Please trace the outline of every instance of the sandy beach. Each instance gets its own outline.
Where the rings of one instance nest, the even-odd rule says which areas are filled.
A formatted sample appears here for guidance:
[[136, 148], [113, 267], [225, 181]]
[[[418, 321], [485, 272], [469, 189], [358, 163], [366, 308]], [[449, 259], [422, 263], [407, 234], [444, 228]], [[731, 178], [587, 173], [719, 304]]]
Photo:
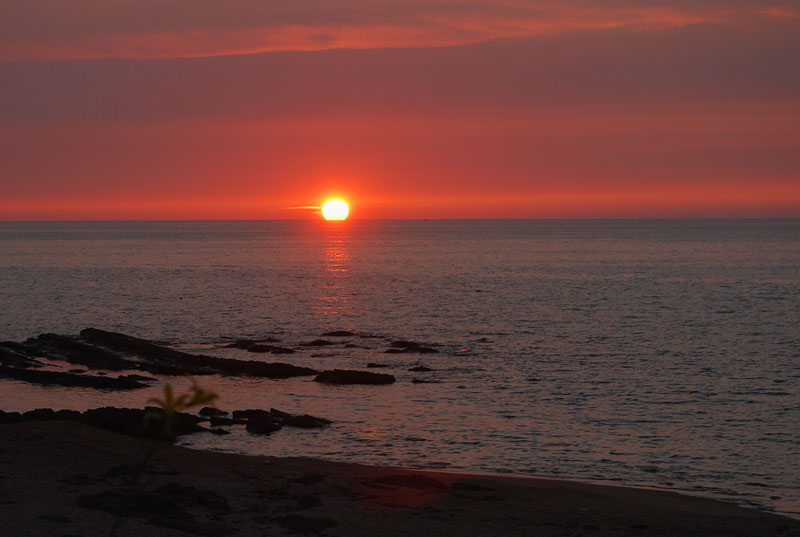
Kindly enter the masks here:
[[0, 425], [0, 519], [6, 536], [109, 536], [117, 518], [119, 536], [248, 535], [394, 536], [436, 536], [448, 534], [483, 536], [535, 535], [540, 536], [594, 535], [599, 536], [643, 536], [708, 535], [731, 536], [800, 535], [800, 521], [715, 501], [666, 492], [534, 478], [499, 477], [347, 464], [300, 458], [249, 457], [164, 445], [150, 461], [145, 471], [132, 480], [135, 468], [150, 444], [145, 441], [68, 421]]

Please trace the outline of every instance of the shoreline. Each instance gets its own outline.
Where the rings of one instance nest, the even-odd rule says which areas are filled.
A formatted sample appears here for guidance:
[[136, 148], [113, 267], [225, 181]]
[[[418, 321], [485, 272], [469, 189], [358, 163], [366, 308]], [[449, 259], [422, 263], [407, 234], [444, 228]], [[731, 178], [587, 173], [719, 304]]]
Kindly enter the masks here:
[[[417, 466], [403, 466], [388, 464], [384, 465], [365, 462], [350, 462], [340, 460], [301, 456], [297, 458], [334, 464], [352, 464], [362, 466], [382, 468], [406, 472], [422, 472], [428, 474], [437, 474], [479, 478], [500, 479], [504, 478], [525, 480], [563, 482], [593, 486], [657, 492], [668, 492], [684, 496], [718, 502], [761, 513], [783, 517], [788, 519], [800, 521], [800, 513], [790, 513], [772, 510], [758, 504], [742, 502], [716, 497], [713, 492], [699, 491], [641, 483], [625, 483], [611, 479], [601, 479], [583, 478], [579, 476], [567, 477], [522, 473], [511, 471], [503, 472], [462, 468], [441, 468]], [[208, 451], [216, 453], [258, 458], [271, 457], [267, 455], [252, 455], [225, 448], [212, 449], [201, 447], [196, 447], [190, 443], [180, 444], [183, 438], [178, 441], [177, 446], [196, 451]], [[278, 459], [287, 457], [274, 457]]]
[[147, 466], [143, 487], [131, 487], [130, 473], [149, 444], [140, 440], [74, 422], [44, 421], [0, 425], [0, 516], [11, 535], [75, 534], [85, 536], [108, 535], [120, 505], [128, 505], [117, 535], [219, 535], [290, 534], [331, 536], [432, 535], [456, 532], [462, 535], [594, 535], [598, 536], [647, 535], [768, 535], [787, 536], [800, 534], [800, 520], [723, 502], [674, 492], [528, 476], [385, 467], [302, 458], [260, 457], [163, 445]]

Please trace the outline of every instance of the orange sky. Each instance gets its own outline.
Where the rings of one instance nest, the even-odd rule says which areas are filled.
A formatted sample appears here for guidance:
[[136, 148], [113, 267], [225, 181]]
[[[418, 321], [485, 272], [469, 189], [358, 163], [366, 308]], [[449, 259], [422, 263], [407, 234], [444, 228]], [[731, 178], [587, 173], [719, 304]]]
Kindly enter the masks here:
[[299, 2], [177, 0], [164, 5], [153, 0], [28, 1], [0, 3], [0, 219], [274, 219], [315, 217], [312, 211], [289, 208], [317, 204], [333, 194], [351, 201], [353, 218], [499, 218], [800, 216], [800, 10], [795, 2], [743, 0], [556, 0], [473, 2], [468, 0]]

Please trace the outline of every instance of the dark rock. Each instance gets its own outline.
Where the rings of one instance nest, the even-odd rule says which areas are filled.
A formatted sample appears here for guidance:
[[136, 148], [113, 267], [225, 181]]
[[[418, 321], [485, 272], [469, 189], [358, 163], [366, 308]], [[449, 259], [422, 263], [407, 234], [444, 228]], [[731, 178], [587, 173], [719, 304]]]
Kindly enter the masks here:
[[131, 374], [127, 375], [121, 375], [116, 378], [125, 379], [137, 381], [142, 382], [152, 382], [157, 380], [156, 378], [135, 374]]
[[332, 331], [322, 334], [323, 337], [350, 337], [355, 336], [355, 333], [348, 331], [342, 330], [338, 330], [340, 331]]
[[260, 344], [255, 344], [246, 349], [248, 352], [259, 353], [286, 354], [292, 354], [296, 352], [292, 349], [272, 345]]
[[416, 366], [409, 369], [408, 370], [408, 371], [415, 372], [430, 372], [434, 370], [430, 368], [425, 366]]
[[364, 349], [367, 348], [356, 344], [350, 343], [344, 345], [344, 348], [357, 348]]
[[209, 418], [210, 424], [213, 427], [225, 426], [241, 424], [247, 423], [245, 419], [233, 419], [225, 417], [217, 416], [213, 416]]
[[[90, 369], [127, 370], [135, 370], [144, 368], [152, 373], [160, 374], [179, 375], [184, 372], [180, 369], [169, 365], [146, 364], [123, 357], [113, 351], [99, 347], [76, 338], [51, 334], [42, 334], [36, 338], [30, 338], [21, 346], [27, 348], [29, 353], [51, 360], [60, 360], [85, 366]], [[103, 371], [97, 375], [106, 375]]]
[[[88, 371], [84, 369], [71, 369], [67, 371], [69, 372], [67, 373], [80, 374], [85, 373]], [[134, 375], [129, 375], [127, 376], [122, 376], [122, 378], [128, 378]], [[137, 379], [132, 379], [135, 380]]]
[[103, 389], [125, 390], [143, 388], [147, 385], [131, 379], [73, 374], [65, 372], [24, 369], [13, 367], [0, 366], [0, 378], [25, 381], [30, 383], [44, 385], [55, 385], [69, 387], [85, 387]]
[[[139, 388], [144, 386], [110, 381], [98, 382], [95, 377], [105, 373], [99, 372], [88, 380], [79, 380], [78, 376], [60, 372], [47, 372], [41, 375], [25, 374], [24, 369], [44, 365], [34, 359], [39, 356], [52, 360], [62, 360], [82, 365], [94, 370], [140, 370], [159, 375], [201, 375], [212, 374], [274, 378], [284, 378], [318, 374], [315, 370], [284, 363], [267, 363], [258, 361], [229, 359], [185, 353], [142, 339], [118, 333], [88, 328], [81, 331], [79, 339], [47, 333], [28, 340], [23, 344], [0, 343], [0, 369], [0, 376], [34, 383], [119, 389]], [[274, 354], [285, 354], [294, 353], [292, 349], [254, 343], [240, 344], [254, 352], [270, 352]], [[129, 376], [121, 378], [124, 383], [138, 378]]]
[[316, 417], [306, 414], [302, 415], [290, 416], [282, 420], [282, 425], [303, 428], [320, 428], [329, 425], [332, 421], [322, 418]]
[[45, 420], [49, 421], [58, 420], [69, 420], [76, 421], [80, 420], [82, 416], [80, 412], [72, 410], [62, 410], [56, 411], [46, 408], [42, 408], [22, 413], [22, 421], [40, 421]]
[[229, 344], [223, 345], [222, 348], [233, 348], [246, 350], [256, 344], [256, 342], [252, 340], [237, 340]]
[[0, 424], [12, 423], [16, 423], [22, 420], [22, 415], [17, 412], [5, 412], [0, 409]]
[[415, 384], [428, 383], [441, 383], [441, 381], [437, 380], [427, 380], [414, 378], [411, 382]]
[[333, 528], [339, 526], [336, 522], [329, 518], [325, 518], [309, 517], [301, 515], [288, 515], [275, 517], [275, 520], [280, 526], [292, 531], [302, 533], [318, 533], [328, 528]]
[[257, 417], [248, 419], [246, 426], [247, 431], [254, 434], [263, 434], [267, 435], [272, 433], [281, 429], [281, 425], [276, 420], [272, 418]]
[[36, 353], [22, 344], [13, 342], [0, 342], [0, 365], [23, 368], [34, 367], [40, 367], [43, 365], [40, 361], [36, 360]]
[[386, 351], [388, 353], [422, 353], [426, 354], [433, 353], [438, 353], [438, 350], [428, 347], [416, 342], [403, 340], [398, 340], [390, 343], [391, 348]]
[[148, 362], [141, 367], [150, 370], [152, 366], [162, 366], [173, 367], [185, 374], [215, 374], [272, 378], [285, 378], [317, 374], [315, 370], [283, 363], [269, 363], [247, 360], [226, 359], [208, 356], [190, 354], [160, 346], [143, 339], [117, 333], [90, 328], [81, 331], [81, 337], [90, 342], [118, 352], [133, 354]]
[[199, 412], [200, 415], [205, 416], [223, 416], [228, 414], [228, 412], [212, 407], [203, 407]]
[[248, 410], [237, 410], [233, 412], [234, 419], [247, 419], [247, 425], [246, 430], [259, 434], [268, 434], [280, 429], [283, 426], [289, 426], [303, 428], [318, 428], [331, 424], [330, 420], [309, 415], [294, 415], [274, 409], [268, 411], [257, 409], [250, 409]]
[[334, 345], [335, 343], [330, 341], [319, 339], [308, 342], [299, 344], [302, 346], [309, 346], [316, 347]]
[[[147, 407], [143, 409], [104, 407], [85, 411], [78, 421], [89, 425], [127, 435], [142, 438], [152, 438], [164, 440], [172, 440], [166, 437], [164, 429], [164, 414], [162, 409], [154, 407]], [[198, 425], [202, 418], [186, 413], [175, 413], [173, 432], [176, 436], [180, 436], [197, 432], [208, 432], [209, 430]]]
[[390, 367], [386, 364], [382, 364], [371, 362], [367, 364], [367, 368], [385, 368]]
[[223, 429], [219, 428], [215, 428], [213, 429], [209, 429], [209, 432], [214, 435], [226, 435], [230, 434], [230, 431]]
[[237, 419], [256, 419], [260, 418], [267, 419], [274, 419], [274, 416], [269, 411], [260, 409], [248, 409], [246, 410], [234, 410], [232, 416]]
[[252, 347], [259, 344], [268, 343], [275, 343], [281, 340], [272, 337], [269, 337], [256, 340], [245, 339], [237, 340], [234, 342], [223, 346], [223, 348], [235, 348], [239, 349], [248, 350]]
[[274, 408], [270, 408], [269, 413], [273, 416], [279, 419], [285, 419], [293, 417], [292, 414], [285, 412], [279, 410]]
[[395, 383], [395, 377], [388, 374], [384, 374], [351, 370], [342, 370], [337, 369], [326, 371], [315, 377], [314, 381], [329, 384], [357, 384], [380, 385]]
[[102, 369], [115, 371], [124, 370], [138, 369], [138, 364], [134, 361], [123, 358], [116, 354], [105, 349], [90, 345], [71, 337], [48, 333], [40, 335], [36, 338], [27, 339], [25, 346], [34, 350], [47, 358], [63, 360], [75, 364], [83, 365], [92, 369]]

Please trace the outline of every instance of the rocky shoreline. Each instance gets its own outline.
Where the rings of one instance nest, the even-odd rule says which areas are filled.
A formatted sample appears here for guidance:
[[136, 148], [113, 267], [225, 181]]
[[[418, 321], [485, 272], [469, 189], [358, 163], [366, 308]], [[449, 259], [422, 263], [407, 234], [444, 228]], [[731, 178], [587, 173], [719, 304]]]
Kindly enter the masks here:
[[[37, 409], [22, 413], [0, 411], [0, 424], [9, 424], [42, 421], [68, 421], [91, 426], [129, 436], [157, 440], [170, 440], [164, 437], [164, 411], [157, 407], [146, 407], [142, 409], [103, 407], [80, 412], [73, 410]], [[176, 437], [196, 433], [208, 433], [222, 435], [230, 433], [227, 427], [235, 425], [244, 425], [247, 431], [256, 434], [270, 434], [284, 427], [311, 428], [320, 428], [332, 424], [330, 420], [305, 414], [301, 415], [294, 415], [275, 409], [263, 410], [259, 409], [237, 410], [232, 412], [232, 419], [225, 416], [229, 413], [210, 407], [202, 408], [199, 415], [179, 411], [173, 415], [173, 432]]]
[[[0, 378], [38, 384], [113, 390], [129, 390], [147, 387], [153, 376], [212, 375], [280, 379], [315, 375], [314, 381], [330, 384], [390, 384], [396, 381], [395, 376], [367, 371], [338, 369], [322, 371], [290, 363], [218, 357], [184, 352], [156, 342], [124, 334], [86, 327], [76, 337], [46, 333], [22, 342], [0, 342]], [[281, 355], [293, 355], [301, 349], [329, 347], [338, 343], [325, 339], [319, 339], [298, 343], [296, 348], [274, 345], [280, 341], [271, 337], [259, 339], [242, 339], [221, 345], [222, 349], [240, 349], [251, 353]], [[406, 340], [392, 340], [383, 354], [432, 354], [440, 352], [430, 345]], [[340, 340], [356, 337], [353, 332], [345, 331], [326, 332], [323, 336]], [[419, 366], [408, 371], [432, 371], [429, 367]], [[353, 343], [344, 343], [344, 347], [361, 347]], [[371, 361], [366, 368], [381, 366]], [[66, 371], [62, 364], [74, 366]], [[359, 336], [366, 339], [374, 336]]]

